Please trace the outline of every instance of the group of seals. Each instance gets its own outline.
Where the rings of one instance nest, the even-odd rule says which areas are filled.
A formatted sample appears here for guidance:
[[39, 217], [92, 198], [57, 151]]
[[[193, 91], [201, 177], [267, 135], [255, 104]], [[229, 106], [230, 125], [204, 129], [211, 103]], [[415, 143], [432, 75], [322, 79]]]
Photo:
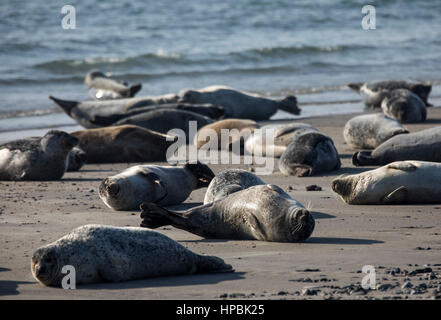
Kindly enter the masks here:
[[102, 181], [99, 187], [99, 196], [108, 207], [117, 210], [138, 210], [141, 203], [146, 202], [157, 203], [163, 205], [172, 205], [179, 204], [185, 200], [193, 190], [204, 187], [207, 187], [215, 175], [207, 165], [198, 162], [196, 163], [187, 163], [183, 166], [168, 166], [146, 165], [140, 165], [129, 168], [116, 175], [107, 178]]
[[16, 181], [21, 180], [56, 180], [61, 179], [68, 167], [69, 152], [78, 144], [78, 139], [62, 131], [51, 130], [42, 137], [34, 137], [16, 140], [0, 145], [0, 180], [12, 180]]
[[100, 71], [95, 69], [87, 74], [85, 78], [85, 82], [88, 86], [90, 91], [89, 93], [93, 99], [115, 99], [128, 98], [132, 97], [142, 88], [142, 84], [137, 84], [130, 86], [124, 82], [119, 82], [112, 79]]
[[62, 273], [62, 268], [67, 265], [75, 267], [77, 284], [84, 284], [102, 282], [116, 282], [171, 275], [224, 272], [230, 272], [235, 271], [219, 257], [201, 255], [194, 253], [177, 242], [160, 233], [137, 227], [117, 227], [101, 225], [85, 225], [74, 230], [58, 240], [36, 250], [31, 259], [31, 268], [33, 276], [41, 283], [47, 286], [62, 286], [62, 279], [67, 275]]
[[417, 203], [439, 203], [441, 200], [441, 164], [437, 163], [420, 161], [397, 161], [376, 169], [354, 175], [340, 177], [332, 181], [332, 189], [348, 204], [370, 205], [375, 204], [394, 204]]

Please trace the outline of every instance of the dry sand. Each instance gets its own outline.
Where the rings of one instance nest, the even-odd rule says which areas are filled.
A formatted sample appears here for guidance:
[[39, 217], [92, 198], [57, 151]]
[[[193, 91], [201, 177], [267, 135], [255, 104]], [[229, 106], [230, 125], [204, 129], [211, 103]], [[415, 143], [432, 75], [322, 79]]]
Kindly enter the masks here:
[[[217, 255], [234, 266], [236, 273], [166, 277], [127, 282], [80, 286], [75, 291], [44, 287], [37, 283], [30, 273], [30, 260], [33, 252], [39, 247], [56, 240], [78, 226], [94, 223], [121, 226], [138, 226], [140, 222], [139, 212], [118, 212], [109, 210], [98, 196], [98, 186], [102, 179], [126, 168], [130, 164], [87, 165], [79, 172], [66, 174], [60, 182], [0, 182], [0, 298], [5, 299], [214, 299], [218, 298], [311, 299], [341, 298], [346, 299], [387, 298], [429, 299], [441, 295], [441, 205], [357, 206], [347, 205], [332, 192], [330, 185], [332, 179], [343, 173], [349, 174], [361, 172], [370, 168], [355, 168], [351, 163], [352, 150], [343, 142], [342, 129], [347, 120], [355, 115], [340, 115], [320, 118], [302, 119], [332, 137], [342, 159], [342, 169], [321, 176], [301, 178], [282, 175], [277, 169], [273, 175], [261, 176], [266, 182], [276, 184], [311, 209], [316, 220], [316, 227], [310, 239], [303, 243], [276, 243], [253, 241], [208, 240], [171, 227], [157, 229], [197, 253]], [[364, 265], [375, 265], [379, 289], [366, 292], [358, 289], [364, 274], [360, 271]], [[441, 108], [430, 108], [427, 123], [407, 126], [412, 132], [441, 124]], [[173, 208], [184, 209], [202, 203], [206, 188], [192, 193], [186, 203]], [[228, 167], [247, 167], [241, 166], [209, 165], [216, 173]], [[322, 191], [306, 191], [305, 187], [312, 184], [322, 186]], [[400, 288], [406, 281], [410, 281], [414, 288]]]

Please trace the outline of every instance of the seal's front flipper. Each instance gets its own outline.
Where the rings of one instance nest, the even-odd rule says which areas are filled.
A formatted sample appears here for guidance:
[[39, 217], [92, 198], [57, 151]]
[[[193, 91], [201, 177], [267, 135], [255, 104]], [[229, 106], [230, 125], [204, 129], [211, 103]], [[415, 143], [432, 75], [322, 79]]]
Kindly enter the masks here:
[[409, 162], [403, 161], [402, 162], [398, 162], [392, 163], [387, 166], [388, 169], [393, 169], [400, 170], [404, 171], [409, 172], [415, 171], [417, 168], [416, 166]]
[[210, 256], [198, 255], [199, 260], [197, 263], [197, 268], [196, 273], [217, 273], [234, 272], [234, 270], [231, 265], [225, 263], [222, 259], [215, 256]]
[[285, 167], [283, 171], [281, 170], [283, 174], [288, 175], [292, 175], [300, 177], [309, 176], [313, 175], [313, 169], [311, 166], [303, 164], [296, 163], [292, 163], [284, 166]]
[[382, 203], [387, 204], [396, 204], [405, 203], [407, 198], [407, 188], [403, 187], [405, 186], [400, 186], [400, 187], [396, 189], [383, 198]]
[[202, 163], [198, 161], [197, 163], [191, 163], [189, 162], [185, 164], [185, 168], [191, 171], [196, 178], [198, 179], [197, 186], [199, 188], [207, 187], [215, 175], [211, 169], [205, 164]]
[[179, 222], [186, 219], [177, 212], [174, 212], [152, 203], [142, 203], [140, 207], [142, 211], [140, 217], [143, 219], [140, 226], [153, 229], [163, 226], [168, 225], [172, 225], [174, 226], [182, 224]]

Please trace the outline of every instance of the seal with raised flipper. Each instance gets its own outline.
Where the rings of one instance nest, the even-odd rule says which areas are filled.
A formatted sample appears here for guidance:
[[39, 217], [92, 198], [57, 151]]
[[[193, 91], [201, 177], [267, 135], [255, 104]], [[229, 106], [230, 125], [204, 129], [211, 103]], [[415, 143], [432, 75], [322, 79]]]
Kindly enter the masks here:
[[376, 169], [364, 172], [359, 174], [340, 177], [332, 181], [332, 189], [348, 204], [368, 205], [379, 204], [435, 203], [441, 203], [441, 164], [439, 163], [420, 161], [397, 161]]
[[208, 186], [215, 175], [207, 165], [198, 162], [196, 163], [187, 163], [181, 166], [137, 165], [129, 168], [116, 175], [107, 178], [103, 180], [99, 187], [99, 196], [108, 207], [117, 210], [138, 210], [141, 203], [146, 202], [157, 203], [163, 205], [176, 205], [181, 203], [186, 200], [193, 190]]
[[139, 83], [134, 85], [129, 86], [127, 83], [123, 82], [116, 81], [99, 70], [95, 69], [86, 74], [85, 81], [89, 88], [89, 93], [92, 98], [100, 100], [117, 99], [134, 97], [138, 91], [140, 91], [143, 85]]
[[298, 242], [306, 240], [311, 235], [315, 225], [314, 219], [308, 210], [303, 207], [300, 203], [293, 199], [279, 187], [274, 185], [258, 185], [239, 191], [235, 192], [222, 199], [182, 212], [171, 211], [152, 203], [142, 203], [141, 208], [142, 227], [155, 228], [166, 225], [171, 225], [177, 228], [185, 230], [205, 238], [211, 238], [284, 242]]
[[83, 284], [107, 282], [118, 282], [164, 276], [203, 273], [233, 272], [231, 265], [227, 264], [221, 259], [215, 256], [200, 255], [193, 252], [161, 233], [137, 227], [119, 227], [100, 225], [86, 225], [75, 229], [58, 240], [40, 248], [34, 252], [31, 261], [31, 270], [34, 277], [37, 281], [47, 286], [61, 287], [63, 278], [67, 276], [63, 271], [63, 266], [72, 266], [75, 270], [75, 276], [76, 284]]

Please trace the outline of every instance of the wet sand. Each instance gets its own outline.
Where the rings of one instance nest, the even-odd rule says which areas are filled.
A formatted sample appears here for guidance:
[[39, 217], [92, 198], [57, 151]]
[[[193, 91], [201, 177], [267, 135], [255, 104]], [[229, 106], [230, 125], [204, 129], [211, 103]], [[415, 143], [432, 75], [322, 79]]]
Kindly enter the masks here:
[[[276, 243], [253, 241], [233, 241], [204, 239], [173, 227], [165, 227], [157, 229], [195, 252], [219, 256], [236, 269], [234, 273], [166, 277], [127, 282], [78, 286], [76, 291], [44, 287], [36, 282], [30, 271], [30, 260], [34, 250], [59, 238], [78, 226], [92, 223], [119, 226], [138, 226], [140, 222], [139, 211], [118, 212], [108, 209], [98, 196], [98, 187], [101, 180], [126, 168], [129, 164], [85, 165], [80, 172], [66, 173], [60, 182], [0, 182], [0, 299], [215, 299], [219, 298], [264, 299], [430, 299], [441, 296], [441, 205], [353, 206], [345, 204], [330, 188], [331, 180], [342, 174], [360, 173], [370, 168], [355, 168], [351, 163], [352, 150], [343, 142], [342, 127], [353, 114], [302, 119], [332, 137], [342, 159], [342, 169], [320, 176], [301, 178], [283, 175], [277, 170], [271, 175], [261, 177], [267, 182], [278, 185], [311, 210], [316, 220], [316, 226], [311, 238], [304, 243]], [[361, 270], [364, 265], [375, 265], [378, 290], [363, 291], [359, 287], [364, 275]], [[410, 132], [441, 125], [441, 108], [430, 108], [428, 112], [428, 121], [423, 124], [407, 125]], [[202, 203], [206, 188], [193, 192], [184, 204], [172, 208], [185, 209]], [[209, 165], [215, 173], [229, 167], [248, 168], [244, 165]], [[323, 191], [306, 191], [306, 185], [320, 185]], [[401, 289], [405, 281], [410, 281], [412, 287]]]

